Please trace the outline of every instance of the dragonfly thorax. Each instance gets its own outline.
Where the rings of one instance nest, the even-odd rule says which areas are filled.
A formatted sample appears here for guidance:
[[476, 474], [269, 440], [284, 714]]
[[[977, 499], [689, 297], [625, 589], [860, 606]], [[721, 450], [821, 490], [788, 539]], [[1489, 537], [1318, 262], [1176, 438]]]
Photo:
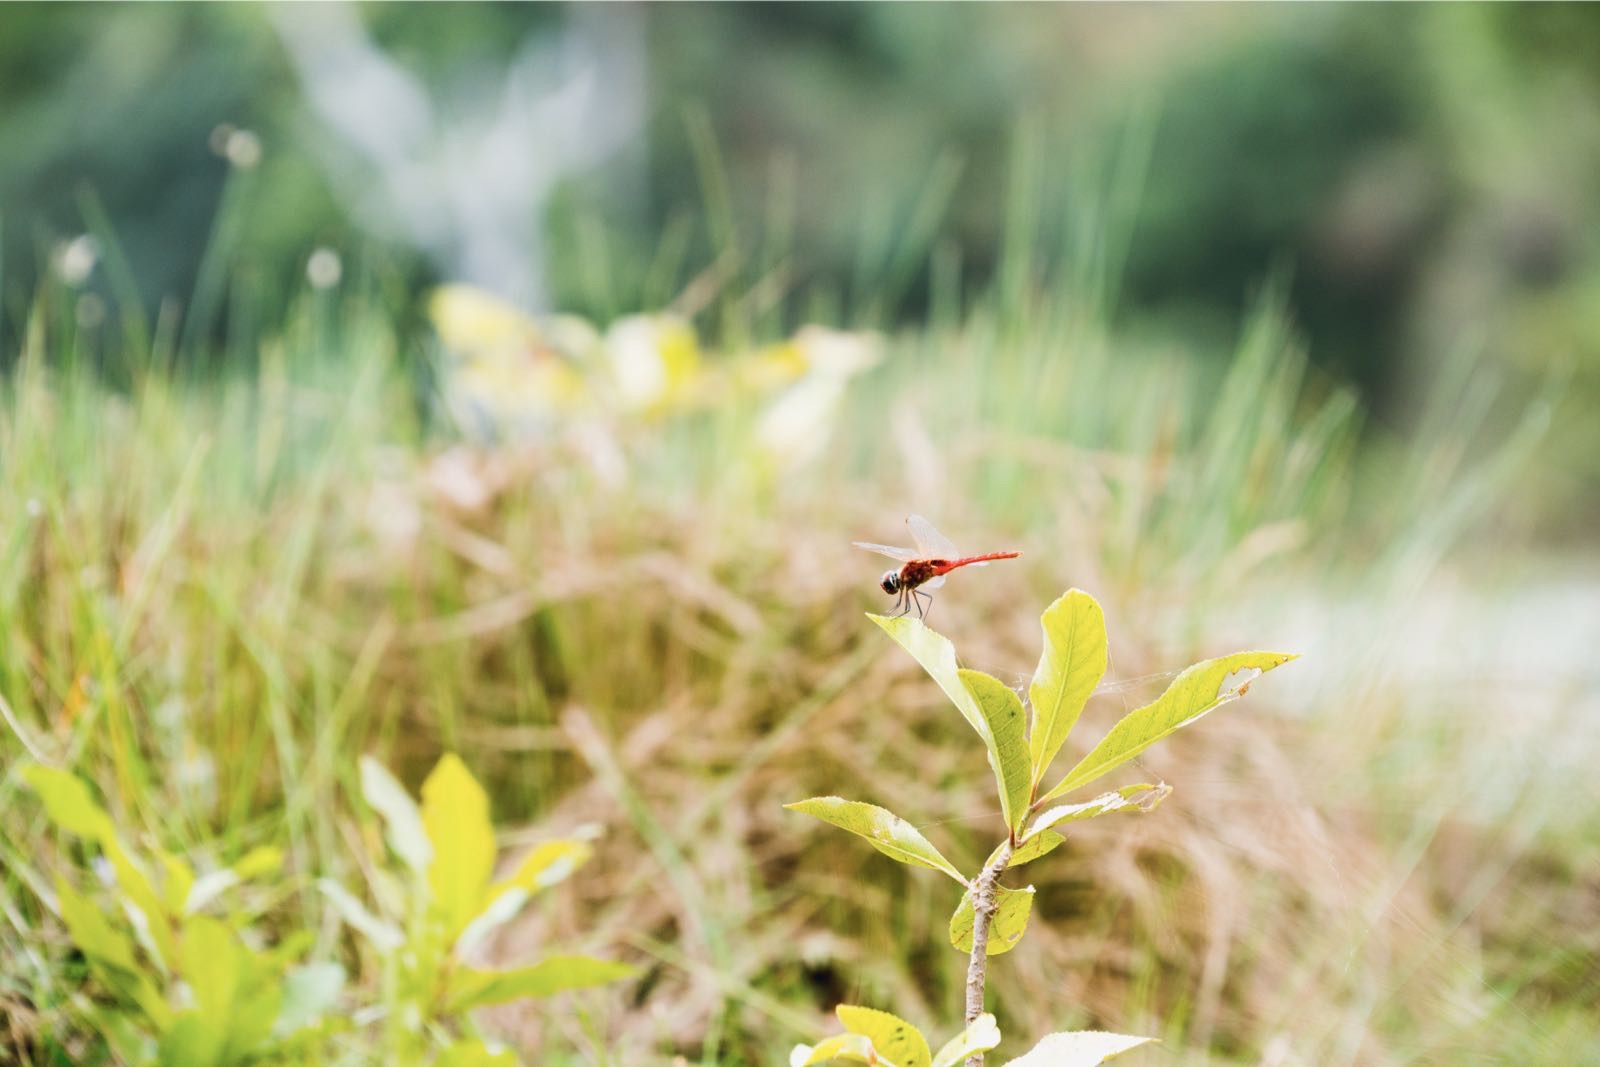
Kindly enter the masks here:
[[884, 573], [880, 580], [880, 585], [884, 592], [892, 595], [900, 591], [901, 583], [901, 578], [898, 570], [889, 570]]

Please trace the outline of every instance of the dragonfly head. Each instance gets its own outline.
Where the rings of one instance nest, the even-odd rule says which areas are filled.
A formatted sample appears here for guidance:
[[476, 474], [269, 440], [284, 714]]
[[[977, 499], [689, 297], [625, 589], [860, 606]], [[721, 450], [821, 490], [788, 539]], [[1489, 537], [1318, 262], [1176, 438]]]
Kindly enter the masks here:
[[897, 570], [891, 570], [884, 573], [880, 580], [880, 585], [884, 592], [892, 595], [898, 592], [901, 584], [900, 575]]

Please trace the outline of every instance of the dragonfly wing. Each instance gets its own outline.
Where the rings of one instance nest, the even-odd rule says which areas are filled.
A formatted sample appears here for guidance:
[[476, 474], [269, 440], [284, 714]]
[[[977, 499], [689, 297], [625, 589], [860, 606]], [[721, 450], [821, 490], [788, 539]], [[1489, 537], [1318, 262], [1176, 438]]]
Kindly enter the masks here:
[[960, 552], [952, 542], [938, 531], [929, 520], [919, 515], [909, 515], [906, 521], [916, 545], [923, 558], [936, 559], [960, 559]]
[[916, 550], [873, 543], [859, 542], [851, 542], [856, 547], [870, 551], [901, 562], [909, 562], [919, 558], [919, 554]]
[[919, 588], [924, 591], [931, 591], [942, 587], [945, 582], [945, 576], [941, 575], [930, 579], [922, 584]]

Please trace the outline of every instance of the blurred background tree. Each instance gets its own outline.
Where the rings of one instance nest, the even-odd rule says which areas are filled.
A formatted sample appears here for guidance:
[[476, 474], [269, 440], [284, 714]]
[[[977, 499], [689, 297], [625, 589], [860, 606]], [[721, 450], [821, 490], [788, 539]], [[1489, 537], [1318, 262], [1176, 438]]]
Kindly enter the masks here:
[[[1599, 14], [1586, 7], [1228, 8], [839, 5], [366, 5], [356, 9], [183, 6], [109, 8], [21, 4], [0, 12], [0, 267], [11, 329], [51, 254], [85, 228], [85, 197], [102, 202], [145, 301], [191, 300], [229, 173], [214, 132], [225, 125], [253, 131], [262, 148], [231, 255], [232, 283], [265, 318], [296, 288], [313, 247], [371, 251], [410, 291], [449, 277], [479, 282], [526, 303], [608, 318], [663, 300], [661, 278], [680, 285], [713, 258], [813, 295], [806, 312], [874, 324], [926, 315], [932, 263], [945, 254], [970, 290], [999, 270], [1008, 226], [1052, 234], [1105, 204], [1079, 196], [1081, 175], [1093, 174], [1131, 207], [1118, 319], [1149, 338], [1224, 339], [1271, 268], [1288, 277], [1289, 305], [1321, 366], [1362, 388], [1380, 421], [1406, 427], [1419, 381], [1468, 346], [1501, 360], [1513, 402], [1553, 368], [1566, 367], [1586, 393], [1600, 387], [1600, 201]], [[1600, 506], [1600, 430], [1568, 411], [1541, 478], [1542, 518], [1576, 533]]]

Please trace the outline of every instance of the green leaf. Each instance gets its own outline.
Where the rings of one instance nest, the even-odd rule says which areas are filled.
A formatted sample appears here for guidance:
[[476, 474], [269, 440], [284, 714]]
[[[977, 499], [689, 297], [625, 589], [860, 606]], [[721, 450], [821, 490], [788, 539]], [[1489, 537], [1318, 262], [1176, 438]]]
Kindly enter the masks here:
[[960, 669], [958, 677], [975, 702], [987, 726], [987, 743], [989, 760], [997, 782], [1002, 811], [1008, 830], [1017, 830], [1027, 814], [1032, 786], [1025, 714], [1021, 700], [1017, 693], [998, 679], [977, 670]]
[[443, 919], [448, 939], [453, 941], [483, 906], [496, 852], [486, 793], [458, 757], [451, 753], [444, 756], [422, 786], [422, 819], [433, 854], [427, 868], [427, 879], [435, 909]]
[[105, 811], [93, 798], [86, 784], [73, 774], [34, 763], [22, 769], [22, 777], [39, 795], [48, 817], [60, 828], [72, 834], [98, 842], [114, 833], [113, 824]]
[[59, 876], [55, 885], [59, 911], [73, 943], [86, 958], [91, 970], [103, 984], [137, 1006], [157, 1029], [164, 1029], [171, 1023], [172, 1011], [150, 979], [150, 972], [135, 958], [132, 940], [120, 930], [112, 926], [95, 903], [75, 890]]
[[187, 901], [196, 881], [194, 871], [184, 860], [162, 849], [157, 849], [157, 854], [165, 870], [165, 876], [162, 887], [162, 904], [167, 913], [173, 915], [181, 915], [185, 910]]
[[178, 1014], [162, 1035], [158, 1044], [156, 1062], [161, 1067], [212, 1067], [222, 1062], [225, 1035], [195, 1008]]
[[282, 850], [272, 846], [258, 846], [250, 851], [232, 866], [232, 870], [239, 880], [243, 881], [280, 871], [284, 858]]
[[111, 926], [100, 909], [92, 902], [75, 891], [65, 880], [57, 877], [56, 890], [61, 917], [74, 944], [84, 955], [125, 971], [137, 973], [140, 969], [135, 959], [131, 940], [121, 931]]
[[[1032, 831], [1016, 846], [1007, 864], [1007, 869], [1019, 866], [1039, 858], [1049, 853], [1065, 841], [1065, 837], [1052, 831], [1045, 830], [1036, 833]], [[1005, 843], [1001, 842], [985, 861], [985, 867], [994, 862]]]
[[983, 1013], [933, 1056], [932, 1067], [957, 1067], [969, 1056], [991, 1050], [1000, 1043], [1002, 1037], [993, 1014]]
[[[1020, 940], [1026, 928], [1031, 910], [1035, 889], [1031, 886], [1017, 890], [996, 885], [997, 909], [991, 922], [986, 952], [987, 957], [1009, 952]], [[973, 947], [975, 912], [971, 891], [967, 891], [950, 921], [949, 934], [951, 944], [960, 951], [970, 953]]]
[[[1155, 743], [1220, 706], [1243, 695], [1253, 677], [1298, 657], [1294, 654], [1270, 652], [1243, 652], [1195, 664], [1182, 672], [1156, 701], [1128, 713], [1068, 774], [1061, 783], [1039, 799], [1045, 802], [1086, 784], [1129, 761]], [[1225, 685], [1235, 673], [1245, 675], [1239, 681]]]
[[881, 1058], [885, 1057], [900, 1067], [930, 1067], [931, 1057], [928, 1042], [920, 1030], [908, 1022], [890, 1013], [871, 1008], [851, 1005], [838, 1005], [836, 1015], [849, 1033], [865, 1036], [871, 1041], [875, 1053]]
[[808, 1067], [839, 1059], [875, 1065], [879, 1063], [871, 1040], [863, 1035], [847, 1033], [830, 1037], [814, 1046], [796, 1045], [791, 1051], [789, 1061], [790, 1067]]
[[243, 970], [242, 948], [230, 930], [220, 921], [204, 916], [195, 916], [185, 924], [180, 949], [182, 973], [194, 996], [197, 1010], [208, 1026], [222, 1034], [227, 1034]]
[[1087, 701], [1104, 675], [1107, 664], [1107, 637], [1102, 609], [1091, 595], [1072, 588], [1050, 605], [1041, 616], [1043, 636], [1042, 653], [1030, 686], [1030, 702], [1034, 712], [1030, 748], [1033, 786], [1040, 782], [1080, 716]]
[[304, 965], [289, 972], [283, 984], [283, 999], [272, 1030], [275, 1036], [282, 1038], [315, 1024], [336, 1005], [346, 980], [344, 969], [338, 963], [321, 962]]
[[1110, 1058], [1155, 1040], [1147, 1037], [1139, 1037], [1096, 1031], [1054, 1033], [1046, 1036], [1029, 1052], [1008, 1062], [1007, 1067], [1095, 1067]]
[[393, 925], [373, 915], [362, 902], [342, 887], [329, 879], [318, 879], [317, 886], [349, 926], [366, 936], [376, 948], [385, 953], [398, 949], [404, 940], [401, 931]]
[[514, 1052], [509, 1049], [490, 1050], [480, 1039], [463, 1039], [454, 1043], [437, 1056], [434, 1061], [435, 1067], [517, 1067], [518, 1061]]
[[551, 956], [532, 966], [508, 970], [486, 971], [460, 967], [451, 977], [447, 1005], [452, 1012], [529, 997], [547, 996], [563, 991], [597, 986], [633, 976], [637, 970], [627, 964], [584, 956]]
[[1159, 805], [1173, 790], [1170, 786], [1162, 783], [1157, 785], [1145, 784], [1133, 785], [1103, 794], [1083, 803], [1058, 805], [1044, 811], [1033, 821], [1024, 838], [1025, 843], [1052, 832], [1050, 828], [1066, 822], [1091, 818], [1110, 813], [1147, 813]]
[[989, 728], [973, 697], [961, 680], [954, 647], [948, 639], [926, 627], [920, 620], [905, 616], [892, 618], [868, 613], [869, 617], [912, 655], [940, 687], [987, 745], [992, 745]]
[[363, 796], [367, 802], [385, 821], [389, 844], [399, 858], [415, 873], [424, 874], [432, 857], [432, 848], [417, 805], [402, 785], [376, 760], [369, 756], [362, 756], [359, 762]]
[[963, 885], [967, 881], [954, 866], [912, 825], [884, 808], [861, 802], [845, 800], [836, 796], [813, 798], [785, 805], [787, 809], [806, 813], [865, 838], [875, 849], [901, 862], [942, 871]]

